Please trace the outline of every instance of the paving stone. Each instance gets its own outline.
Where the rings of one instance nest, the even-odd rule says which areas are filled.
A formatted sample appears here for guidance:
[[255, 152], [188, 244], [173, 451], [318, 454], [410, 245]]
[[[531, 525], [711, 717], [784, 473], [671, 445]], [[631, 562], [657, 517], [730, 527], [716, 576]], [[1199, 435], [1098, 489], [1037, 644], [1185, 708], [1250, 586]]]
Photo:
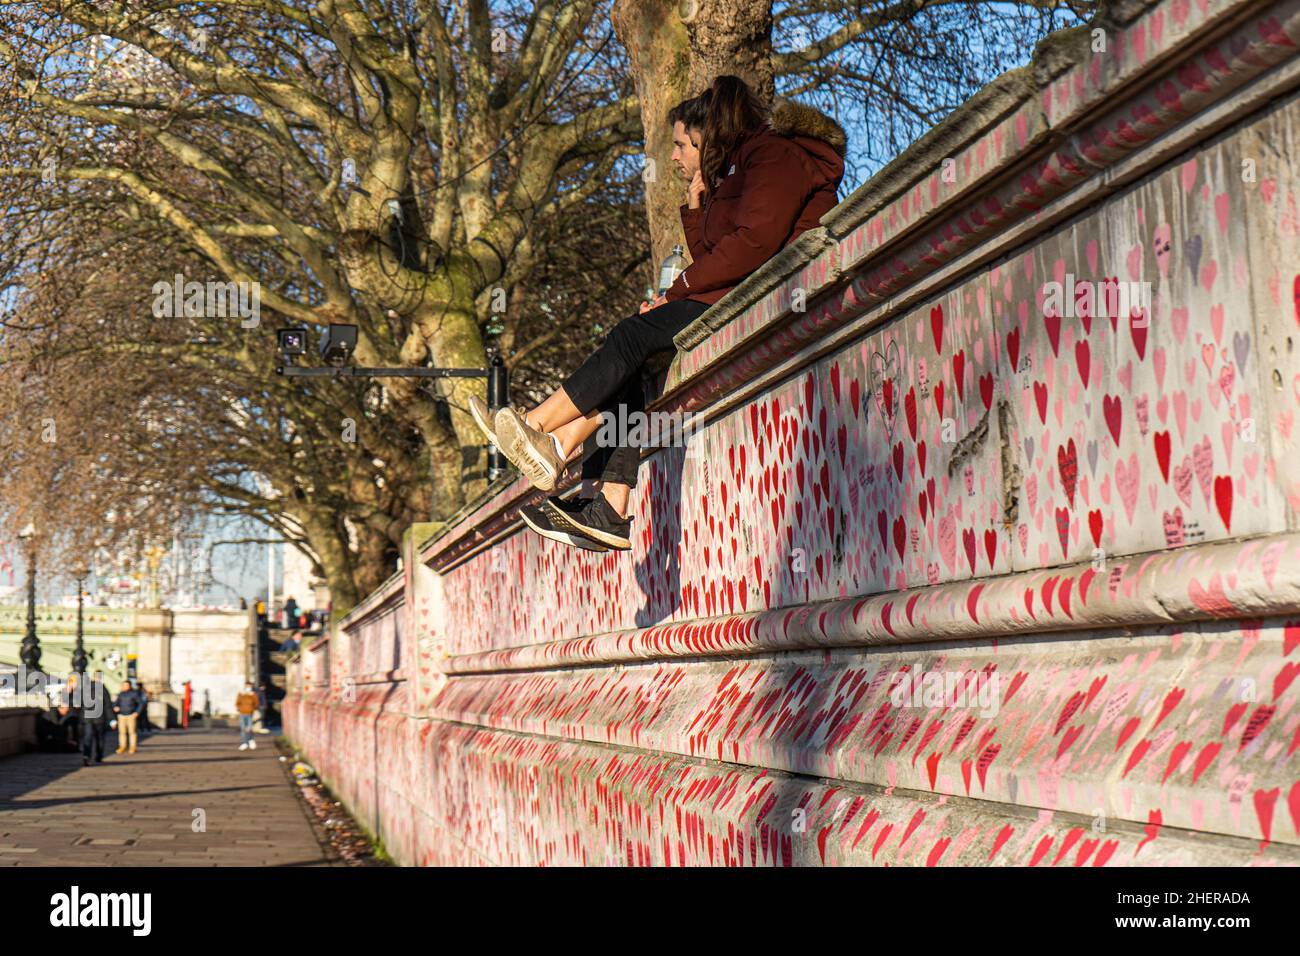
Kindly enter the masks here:
[[[237, 730], [193, 730], [156, 733], [145, 739], [136, 755], [110, 754], [102, 765], [82, 766], [78, 754], [20, 754], [0, 760], [0, 865], [174, 865], [329, 865], [278, 760], [278, 751], [268, 744], [255, 751], [237, 751]], [[194, 832], [195, 809], [204, 810], [205, 830]]]

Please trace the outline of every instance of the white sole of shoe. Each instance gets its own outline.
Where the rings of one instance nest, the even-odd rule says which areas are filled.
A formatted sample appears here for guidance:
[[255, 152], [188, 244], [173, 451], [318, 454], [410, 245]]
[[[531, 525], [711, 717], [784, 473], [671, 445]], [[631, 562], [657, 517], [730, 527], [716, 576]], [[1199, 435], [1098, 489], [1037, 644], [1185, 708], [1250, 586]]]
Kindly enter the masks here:
[[492, 444], [496, 445], [496, 437], [491, 420], [491, 413], [489, 408], [477, 398], [469, 400], [468, 407], [471, 415], [476, 424]]
[[608, 549], [601, 544], [590, 539], [583, 540], [586, 536], [575, 535], [570, 533], [540, 526], [532, 520], [528, 515], [521, 512], [521, 518], [528, 527], [541, 536], [579, 549], [597, 553], [605, 553]]
[[600, 542], [612, 550], [621, 551], [631, 551], [630, 539], [621, 538], [595, 528], [586, 528], [574, 522], [572, 518], [564, 512], [546, 502], [542, 506], [554, 526], [570, 529], [573, 532]]
[[[519, 427], [517, 413], [503, 415], [499, 414], [496, 423], [497, 447], [510, 462], [517, 467], [536, 489], [553, 492], [558, 478], [558, 471], [547, 455], [541, 454], [535, 446], [532, 434], [523, 428]], [[545, 440], [550, 440], [548, 435]]]

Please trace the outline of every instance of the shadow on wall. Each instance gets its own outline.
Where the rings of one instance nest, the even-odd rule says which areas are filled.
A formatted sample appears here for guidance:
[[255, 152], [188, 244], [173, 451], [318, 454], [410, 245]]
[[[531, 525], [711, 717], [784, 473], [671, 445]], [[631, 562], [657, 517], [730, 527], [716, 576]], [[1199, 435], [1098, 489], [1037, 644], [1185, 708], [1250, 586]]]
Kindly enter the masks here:
[[681, 582], [680, 553], [682, 537], [681, 520], [681, 499], [686, 448], [675, 446], [660, 450], [643, 468], [644, 497], [649, 503], [649, 513], [644, 516], [649, 526], [643, 531], [633, 526], [632, 535], [648, 535], [648, 543], [643, 540], [645, 558], [634, 565], [635, 578], [645, 599], [634, 615], [635, 625], [640, 628], [652, 626], [672, 617], [681, 603]]

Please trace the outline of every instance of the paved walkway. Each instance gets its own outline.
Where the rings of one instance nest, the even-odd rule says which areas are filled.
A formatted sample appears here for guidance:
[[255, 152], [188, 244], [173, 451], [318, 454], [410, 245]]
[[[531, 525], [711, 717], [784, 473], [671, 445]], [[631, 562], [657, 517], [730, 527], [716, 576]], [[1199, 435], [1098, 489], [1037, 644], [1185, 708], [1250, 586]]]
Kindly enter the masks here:
[[[142, 741], [136, 755], [109, 754], [102, 764], [83, 767], [80, 754], [26, 754], [0, 759], [0, 865], [70, 865], [305, 866], [328, 865], [291, 783], [287, 779], [271, 736], [259, 735], [257, 751], [238, 752], [238, 731], [228, 729], [159, 732]], [[195, 833], [196, 810], [202, 810], [206, 829]], [[117, 738], [110, 732], [106, 741], [115, 748]]]

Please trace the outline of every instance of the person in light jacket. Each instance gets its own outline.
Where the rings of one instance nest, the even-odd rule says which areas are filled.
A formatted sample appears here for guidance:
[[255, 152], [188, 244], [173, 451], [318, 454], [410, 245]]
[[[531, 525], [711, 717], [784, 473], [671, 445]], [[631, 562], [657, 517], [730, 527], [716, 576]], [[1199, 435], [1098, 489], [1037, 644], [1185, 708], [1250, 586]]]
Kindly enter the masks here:
[[240, 737], [239, 750], [256, 750], [256, 744], [253, 734], [253, 716], [258, 707], [258, 699], [252, 683], [247, 681], [242, 692], [237, 696], [235, 704], [239, 717]]

